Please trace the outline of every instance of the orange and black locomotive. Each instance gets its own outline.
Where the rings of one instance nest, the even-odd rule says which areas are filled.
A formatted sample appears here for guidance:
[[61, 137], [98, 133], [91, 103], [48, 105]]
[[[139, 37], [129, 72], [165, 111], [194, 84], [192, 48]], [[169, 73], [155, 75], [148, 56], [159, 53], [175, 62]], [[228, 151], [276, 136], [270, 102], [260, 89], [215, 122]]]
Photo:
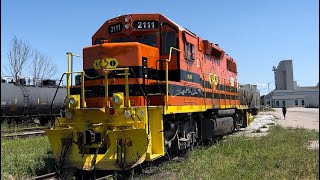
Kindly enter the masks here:
[[[67, 91], [67, 104], [64, 117], [57, 118], [52, 128], [46, 131], [56, 158], [60, 163], [63, 159], [64, 165], [86, 170], [118, 170], [129, 169], [146, 161], [152, 161], [173, 151], [185, 150], [198, 143], [223, 135], [237, 131], [241, 127], [246, 127], [250, 122], [250, 116], [247, 102], [243, 105], [239, 100], [239, 85], [237, 79], [237, 65], [235, 60], [223, 51], [218, 45], [202, 39], [192, 32], [160, 14], [131, 14], [116, 17], [105, 22], [92, 37], [92, 45], [83, 49], [83, 72], [70, 72], [72, 65], [70, 59], [74, 54], [68, 52]], [[70, 76], [75, 73], [80, 74], [75, 86], [71, 86]]]

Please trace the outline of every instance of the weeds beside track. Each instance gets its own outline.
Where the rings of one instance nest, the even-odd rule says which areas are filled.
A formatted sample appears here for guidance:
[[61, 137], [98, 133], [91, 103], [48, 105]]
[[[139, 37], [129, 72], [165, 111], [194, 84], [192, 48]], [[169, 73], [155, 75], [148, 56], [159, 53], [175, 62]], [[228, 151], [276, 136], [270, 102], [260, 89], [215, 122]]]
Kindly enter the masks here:
[[[168, 161], [155, 166], [143, 168], [141, 173], [132, 174], [129, 178], [138, 179], [239, 179], [318, 179], [319, 175], [319, 149], [307, 149], [311, 140], [319, 140], [319, 132], [298, 128], [283, 128], [279, 126], [270, 127], [269, 135], [257, 138], [241, 136], [229, 136], [209, 146], [205, 147], [199, 146], [178, 161]], [[2, 179], [23, 179], [55, 171], [53, 158], [49, 142], [46, 136], [33, 138], [8, 140], [2, 140], [1, 145], [1, 175]]]

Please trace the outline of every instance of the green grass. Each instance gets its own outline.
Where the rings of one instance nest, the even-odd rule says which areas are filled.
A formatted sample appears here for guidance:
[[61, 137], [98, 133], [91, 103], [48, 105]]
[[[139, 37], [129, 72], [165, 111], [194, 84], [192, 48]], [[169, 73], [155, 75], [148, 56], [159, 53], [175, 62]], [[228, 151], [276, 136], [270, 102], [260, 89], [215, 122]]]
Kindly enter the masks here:
[[[270, 128], [270, 135], [259, 138], [248, 138], [241, 136], [227, 137], [225, 141], [221, 141], [207, 148], [199, 147], [195, 150], [187, 154], [187, 158], [181, 162], [169, 162], [164, 164], [159, 167], [158, 171], [161, 171], [154, 177], [162, 177], [162, 174], [172, 174], [165, 179], [319, 179], [319, 150], [307, 150], [308, 140], [319, 140], [319, 132], [302, 129], [285, 129], [278, 126], [274, 126]], [[153, 177], [147, 177], [148, 180]], [[138, 179], [143, 178], [141, 175]]]
[[6, 121], [2, 121], [4, 122], [1, 122], [1, 132], [10, 131], [17, 131], [25, 128], [29, 128], [40, 127], [40, 125], [36, 124], [13, 124], [9, 125]]
[[23, 139], [5, 140], [1, 140], [1, 179], [25, 179], [32, 176], [44, 174], [53, 171], [54, 167], [54, 161], [51, 157], [51, 150], [49, 142], [46, 136], [38, 137]]
[[[155, 177], [162, 179], [258, 179], [318, 179], [319, 175], [319, 150], [307, 150], [308, 140], [319, 140], [319, 133], [314, 131], [299, 128], [295, 129], [290, 128], [286, 129], [279, 126], [271, 126], [269, 136], [257, 138], [251, 138], [240, 136], [229, 136], [225, 139], [209, 147], [198, 147], [193, 151], [187, 154], [187, 158], [179, 162], [168, 162], [156, 167], [159, 172], [155, 175], [146, 177], [146, 179], [151, 179]], [[44, 174], [53, 171], [54, 167], [54, 161], [51, 157], [51, 151], [49, 142], [46, 136], [24, 139], [2, 140], [1, 145], [1, 179], [25, 179], [32, 176]], [[142, 179], [145, 177], [141, 176], [137, 179]]]
[[2, 121], [1, 124], [1, 133], [2, 131], [6, 131], [10, 129], [11, 129], [11, 128], [7, 122], [8, 121]]

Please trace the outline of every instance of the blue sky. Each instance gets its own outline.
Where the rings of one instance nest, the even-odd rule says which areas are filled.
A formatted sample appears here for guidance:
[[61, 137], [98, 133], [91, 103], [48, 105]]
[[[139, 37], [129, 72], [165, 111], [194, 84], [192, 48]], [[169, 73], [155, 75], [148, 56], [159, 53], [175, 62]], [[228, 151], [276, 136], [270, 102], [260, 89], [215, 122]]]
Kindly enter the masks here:
[[[2, 67], [7, 64], [7, 58], [8, 46], [13, 36], [29, 42], [31, 46], [52, 58], [58, 66], [59, 71], [55, 78], [60, 78], [61, 74], [66, 71], [66, 52], [81, 54], [83, 47], [90, 46], [92, 36], [96, 31], [106, 20], [120, 15], [134, 13], [159, 13], [163, 14], [182, 26], [190, 30], [202, 38], [218, 44], [232, 57], [238, 61], [238, 79], [241, 84], [258, 84], [262, 94], [268, 93], [267, 84], [274, 80], [272, 66], [277, 66], [280, 60], [293, 59], [294, 78], [300, 86], [312, 86], [319, 82], [319, 0], [270, 0], [266, 1], [258, 0], [234, 0], [220, 1], [216, 0], [198, 1], [179, 0], [175, 1], [164, 0], [160, 1], [141, 0], [137, 1], [105, 1], [101, 0], [91, 1], [64, 1], [60, 0], [52, 1], [30, 0], [26, 1], [10, 0], [2, 0], [1, 5], [1, 55]], [[81, 59], [75, 59], [75, 69], [81, 69]], [[274, 88], [274, 83], [270, 83], [270, 90]]]

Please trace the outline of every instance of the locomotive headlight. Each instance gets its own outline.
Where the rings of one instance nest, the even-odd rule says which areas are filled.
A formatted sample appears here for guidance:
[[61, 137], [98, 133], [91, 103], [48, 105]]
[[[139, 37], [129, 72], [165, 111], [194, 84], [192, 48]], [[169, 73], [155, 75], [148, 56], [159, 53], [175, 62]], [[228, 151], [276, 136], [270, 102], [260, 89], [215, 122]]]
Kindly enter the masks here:
[[76, 103], [76, 99], [73, 97], [72, 96], [69, 100], [69, 102], [71, 105], [75, 105]]
[[129, 24], [125, 24], [125, 29], [129, 29], [130, 28], [130, 24], [128, 23]]
[[126, 23], [129, 22], [130, 18], [129, 20], [129, 17], [125, 17], [125, 19], [124, 19]]
[[71, 109], [76, 109], [80, 108], [80, 102], [79, 104], [80, 95], [78, 94], [76, 95], [71, 95], [71, 96], [68, 100], [69, 105], [67, 106]]
[[113, 106], [118, 108], [122, 108], [124, 105], [124, 101], [123, 99], [124, 97], [122, 92], [116, 92], [118, 93], [113, 93], [112, 102], [113, 102]]
[[113, 102], [117, 104], [120, 102], [120, 97], [118, 95], [114, 95], [112, 99]]

